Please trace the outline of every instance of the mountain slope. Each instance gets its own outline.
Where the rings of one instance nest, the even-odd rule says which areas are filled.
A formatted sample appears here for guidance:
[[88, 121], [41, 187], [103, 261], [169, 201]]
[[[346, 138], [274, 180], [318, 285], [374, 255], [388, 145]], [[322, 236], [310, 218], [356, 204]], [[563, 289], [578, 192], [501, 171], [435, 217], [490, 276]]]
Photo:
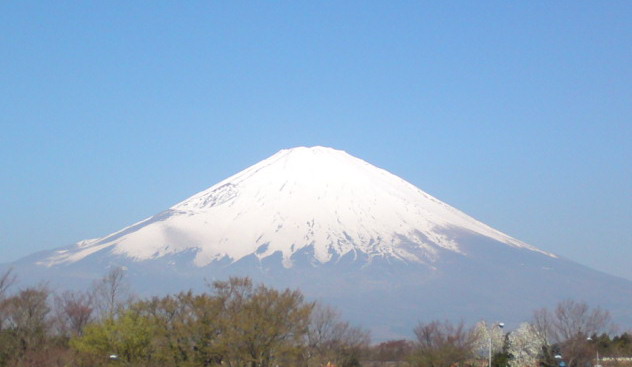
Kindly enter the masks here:
[[46, 279], [61, 287], [84, 286], [113, 266], [124, 266], [136, 289], [145, 295], [190, 289], [204, 289], [206, 281], [234, 276], [248, 276], [272, 286], [299, 288], [308, 296], [338, 306], [347, 319], [371, 328], [378, 339], [408, 336], [417, 321], [448, 318], [473, 322], [481, 319], [502, 320], [511, 326], [529, 318], [534, 309], [552, 305], [565, 298], [572, 298], [610, 309], [618, 322], [632, 327], [632, 282], [595, 271], [524, 243], [496, 230], [453, 208], [394, 175], [341, 151], [323, 147], [300, 148], [281, 151], [156, 215], [102, 238], [83, 241], [65, 248], [35, 254], [12, 264], [26, 283]]
[[225, 257], [233, 262], [252, 254], [264, 258], [278, 252], [282, 254], [284, 266], [291, 267], [293, 254], [307, 246], [313, 247], [315, 262], [324, 263], [353, 251], [368, 255], [369, 261], [376, 257], [391, 257], [407, 261], [432, 264], [440, 248], [461, 253], [458, 243], [445, 234], [447, 229], [458, 228], [486, 236], [511, 246], [543, 252], [495, 230], [436, 199], [398, 177], [347, 154], [330, 148], [316, 147], [285, 150], [175, 205], [168, 210], [101, 239], [80, 242], [73, 248], [62, 250], [57, 255], [42, 262], [46, 266], [75, 262], [103, 249], [141, 261], [192, 250], [196, 251], [195, 266], [204, 266]]

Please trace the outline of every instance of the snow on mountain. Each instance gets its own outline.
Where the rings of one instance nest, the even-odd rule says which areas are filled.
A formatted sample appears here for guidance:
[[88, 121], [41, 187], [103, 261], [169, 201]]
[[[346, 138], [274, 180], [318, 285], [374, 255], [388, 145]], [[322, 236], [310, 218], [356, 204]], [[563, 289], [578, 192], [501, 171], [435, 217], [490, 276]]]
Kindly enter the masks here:
[[194, 264], [200, 268], [223, 258], [234, 262], [253, 254], [260, 260], [280, 252], [285, 268], [292, 267], [294, 254], [303, 249], [312, 248], [315, 263], [324, 263], [348, 254], [366, 256], [369, 262], [376, 258], [388, 257], [410, 262], [432, 265], [436, 260], [441, 249], [465, 255], [464, 250], [450, 233], [457, 229], [488, 237], [512, 247], [528, 249], [549, 256], [556, 256], [512, 238], [447, 205], [400, 178], [342, 151], [323, 147], [299, 147], [282, 151], [179, 203], [163, 212], [102, 238], [83, 241], [70, 248], [57, 251], [53, 256], [40, 260], [41, 265], [51, 266], [78, 261], [103, 250], [139, 261], [154, 259], [187, 251], [195, 251]]
[[156, 215], [102, 238], [82, 241], [65, 248], [34, 254], [11, 264], [20, 280], [30, 285], [45, 281], [51, 286], [62, 289], [86, 287], [112, 267], [123, 267], [135, 290], [144, 295], [162, 294], [191, 289], [205, 290], [208, 281], [226, 279], [231, 276], [246, 276], [272, 287], [300, 289], [310, 299], [319, 300], [339, 308], [347, 320], [371, 329], [378, 340], [410, 336], [415, 321], [444, 319], [461, 320], [472, 323], [481, 320], [502, 320], [511, 326], [529, 319], [533, 310], [570, 298], [610, 309], [615, 320], [624, 326], [632, 325], [632, 282], [599, 272], [523, 243], [484, 224], [438, 200], [398, 177], [344, 152], [324, 147], [301, 147], [282, 151]]

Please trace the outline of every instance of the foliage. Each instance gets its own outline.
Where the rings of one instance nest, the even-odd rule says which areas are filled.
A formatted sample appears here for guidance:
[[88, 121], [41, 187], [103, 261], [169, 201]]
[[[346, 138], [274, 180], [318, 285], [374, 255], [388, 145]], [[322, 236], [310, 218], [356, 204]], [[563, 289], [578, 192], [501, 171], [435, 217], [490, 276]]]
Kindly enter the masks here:
[[509, 362], [511, 361], [512, 357], [507, 351], [500, 351], [493, 354], [491, 363], [492, 367], [510, 367]]
[[602, 333], [601, 335], [593, 334], [588, 341], [592, 352], [597, 356], [616, 358], [632, 356], [632, 336], [627, 332], [612, 337], [606, 333]]
[[313, 304], [304, 302], [303, 295], [297, 291], [286, 290], [281, 292], [262, 285], [255, 287], [249, 278], [231, 278], [226, 282], [216, 282], [212, 284], [217, 298], [221, 304], [222, 344], [225, 351], [225, 361], [230, 366], [240, 366], [245, 365], [266, 367], [281, 359], [296, 359], [302, 354], [303, 340], [307, 333], [312, 308]]
[[161, 298], [154, 298], [148, 301], [138, 303], [135, 307], [143, 310], [154, 323], [157, 329], [154, 338], [154, 343], [157, 350], [156, 358], [162, 365], [185, 366], [205, 366], [215, 363], [219, 363], [223, 354], [223, 349], [219, 343], [219, 336], [221, 332], [219, 321], [219, 302], [207, 294], [195, 295], [190, 292], [186, 292], [173, 296], [168, 296]]
[[420, 323], [414, 330], [416, 341], [396, 340], [369, 347], [369, 333], [342, 320], [339, 313], [330, 307], [318, 303], [306, 302], [300, 291], [278, 290], [255, 284], [248, 278], [235, 278], [211, 284], [208, 292], [196, 294], [191, 291], [133, 302], [121, 269], [116, 269], [97, 282], [93, 290], [86, 292], [64, 292], [54, 296], [46, 286], [26, 288], [11, 293], [15, 278], [10, 271], [0, 275], [0, 367], [143, 367], [147, 366], [186, 367], [202, 366], [255, 367], [287, 366], [318, 367], [329, 364], [341, 367], [358, 366], [370, 359], [376, 363], [430, 367], [486, 365], [491, 335], [493, 352], [491, 364], [495, 367], [525, 367], [529, 366], [556, 367], [560, 361], [555, 358], [559, 353], [570, 367], [581, 367], [594, 360], [597, 355], [613, 357], [632, 355], [632, 337], [627, 333], [611, 337], [609, 313], [572, 301], [561, 302], [554, 310], [537, 310], [532, 321], [507, 334], [500, 329], [480, 323], [473, 328], [466, 328], [463, 323], [438, 322]]
[[113, 355], [130, 365], [149, 365], [155, 351], [152, 344], [153, 336], [156, 330], [155, 326], [150, 319], [134, 310], [124, 311], [117, 319], [109, 319], [87, 326], [82, 336], [71, 339], [70, 346], [82, 354], [92, 357], [92, 360], [98, 360], [102, 357]]
[[95, 322], [88, 326], [81, 335], [72, 339], [70, 345], [87, 362], [98, 363], [100, 357], [115, 353], [120, 360], [129, 365], [140, 366], [155, 364], [166, 366], [256, 366], [265, 367], [281, 363], [294, 365], [303, 355], [313, 304], [305, 302], [300, 292], [291, 290], [279, 291], [262, 286], [254, 286], [249, 278], [230, 278], [227, 282], [213, 282], [211, 294], [194, 294], [190, 292], [132, 303], [127, 310], [115, 313], [114, 317]]

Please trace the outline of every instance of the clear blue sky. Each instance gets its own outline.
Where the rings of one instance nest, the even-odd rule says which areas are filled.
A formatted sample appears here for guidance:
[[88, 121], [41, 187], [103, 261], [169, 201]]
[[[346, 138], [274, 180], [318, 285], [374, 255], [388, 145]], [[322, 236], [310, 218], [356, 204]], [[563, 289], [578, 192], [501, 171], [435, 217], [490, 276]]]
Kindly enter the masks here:
[[521, 240], [601, 270], [632, 280], [632, 1], [443, 1], [429, 2], [201, 1], [2, 1], [0, 9], [0, 262], [9, 262], [36, 251], [67, 245], [82, 239], [100, 237], [160, 211], [285, 147], [321, 145], [342, 149], [402, 177], [440, 199]]

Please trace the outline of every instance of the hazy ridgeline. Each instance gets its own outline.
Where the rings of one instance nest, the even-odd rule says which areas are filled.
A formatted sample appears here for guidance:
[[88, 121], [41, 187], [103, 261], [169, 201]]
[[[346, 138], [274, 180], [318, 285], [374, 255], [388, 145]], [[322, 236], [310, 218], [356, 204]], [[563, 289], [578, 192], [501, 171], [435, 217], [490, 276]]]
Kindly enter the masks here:
[[503, 330], [499, 324], [487, 325], [483, 321], [472, 327], [448, 321], [421, 322], [414, 328], [415, 340], [394, 340], [371, 346], [369, 332], [343, 321], [335, 310], [325, 305], [306, 301], [299, 290], [278, 290], [255, 284], [248, 278], [235, 278], [210, 284], [207, 293], [187, 292], [139, 300], [130, 291], [121, 269], [114, 269], [87, 291], [53, 294], [44, 285], [15, 291], [15, 277], [10, 271], [0, 275], [0, 367], [97, 366], [261, 366], [323, 366], [329, 363], [338, 366], [478, 366], [487, 360], [491, 348], [492, 364], [497, 367], [558, 366], [560, 357], [571, 367], [587, 366], [600, 355], [610, 357], [629, 356], [632, 352], [632, 338], [626, 333], [612, 337], [614, 330], [608, 312], [569, 300], [561, 303], [553, 310], [536, 310], [531, 321], [510, 332]]

